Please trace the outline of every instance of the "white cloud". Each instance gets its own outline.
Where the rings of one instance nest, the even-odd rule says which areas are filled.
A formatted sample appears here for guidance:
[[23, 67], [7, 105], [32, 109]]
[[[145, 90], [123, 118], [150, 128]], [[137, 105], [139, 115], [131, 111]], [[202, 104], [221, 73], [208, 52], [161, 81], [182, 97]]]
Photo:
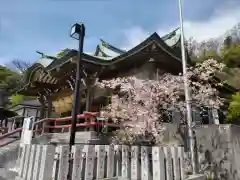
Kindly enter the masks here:
[[184, 24], [185, 36], [188, 37], [194, 37], [197, 41], [201, 41], [206, 40], [212, 38], [216, 38], [222, 35], [228, 30], [230, 29], [238, 23], [240, 18], [240, 6], [239, 8], [233, 9], [229, 12], [228, 10], [215, 13], [215, 15], [211, 17], [208, 21], [204, 22], [196, 22], [186, 21]]
[[[198, 42], [210, 39], [211, 38], [216, 38], [222, 35], [228, 30], [232, 28], [234, 26], [239, 22], [240, 22], [240, 7], [236, 6], [237, 7], [228, 7], [223, 10], [218, 10], [206, 21], [202, 22], [185, 20], [184, 25], [184, 29], [185, 37], [187, 38], [192, 37]], [[140, 27], [134, 27], [125, 31], [124, 32], [126, 38], [126, 42], [123, 47], [130, 48], [136, 45], [142, 41], [148, 36], [152, 33], [146, 31]], [[160, 27], [156, 31], [160, 36], [164, 35], [168, 33], [177, 27], [179, 27], [179, 24], [176, 24], [171, 27], [170, 27], [163, 29]]]

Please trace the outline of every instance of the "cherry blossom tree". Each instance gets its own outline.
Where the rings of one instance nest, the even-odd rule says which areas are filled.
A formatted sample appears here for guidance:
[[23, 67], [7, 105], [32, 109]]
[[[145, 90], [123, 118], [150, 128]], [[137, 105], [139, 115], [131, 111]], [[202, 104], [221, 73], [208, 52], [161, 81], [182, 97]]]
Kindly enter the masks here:
[[[137, 137], [146, 138], [151, 142], [155, 142], [158, 136], [164, 131], [164, 127], [161, 123], [163, 119], [163, 110], [170, 108], [174, 108], [183, 113], [185, 112], [185, 104], [183, 79], [181, 74], [177, 76], [167, 73], [162, 73], [157, 80], [144, 80], [133, 76], [102, 81], [97, 83], [97, 85], [103, 88], [110, 88], [114, 91], [111, 97], [111, 104], [103, 109], [103, 113], [106, 118], [111, 119], [116, 123], [120, 123], [124, 127], [118, 133], [118, 140], [125, 142], [133, 142]], [[215, 71], [221, 71], [224, 67], [224, 65], [212, 59], [206, 61], [193, 67], [188, 68], [189, 87], [191, 88], [192, 98], [192, 105], [196, 107], [201, 106], [209, 106], [218, 108], [223, 104], [224, 100], [218, 96], [218, 91], [209, 82], [212, 76]], [[217, 84], [217, 86], [221, 86], [221, 84]]]

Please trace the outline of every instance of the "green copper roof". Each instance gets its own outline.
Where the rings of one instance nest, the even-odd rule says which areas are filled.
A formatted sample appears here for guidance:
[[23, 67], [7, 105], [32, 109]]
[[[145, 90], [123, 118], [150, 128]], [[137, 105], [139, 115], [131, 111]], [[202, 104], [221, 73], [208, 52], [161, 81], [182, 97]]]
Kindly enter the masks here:
[[[101, 39], [100, 38], [101, 43], [97, 46], [96, 50], [95, 55], [99, 57], [99, 56], [104, 57], [116, 57], [121, 55], [125, 53], [126, 53], [126, 51], [118, 48], [105, 41]], [[176, 28], [176, 29], [169, 33], [165, 35], [161, 38], [167, 45], [171, 47], [173, 46], [179, 41], [180, 37], [180, 32], [179, 28]]]
[[113, 59], [115, 57], [106, 56], [108, 57], [101, 56], [97, 56], [87, 53], [85, 53], [85, 54], [94, 58], [98, 58], [103, 60], [104, 61], [108, 61]]
[[[123, 61], [131, 63], [132, 57], [139, 53], [140, 57], [141, 55], [145, 56], [148, 52], [150, 57], [152, 53], [162, 53], [171, 57], [173, 61], [170, 63], [174, 63], [174, 58], [176, 61], [176, 65], [180, 70], [181, 62], [180, 34], [178, 29], [161, 38], [157, 33], [154, 33], [142, 42], [128, 51], [124, 51], [115, 47], [111, 45], [105, 41], [101, 40], [101, 43], [97, 47], [95, 53], [83, 53], [82, 58], [82, 63], [89, 64], [91, 67], [91, 64], [100, 68], [100, 66], [110, 66], [114, 64], [119, 65], [119, 62]], [[54, 58], [56, 57], [45, 56], [40, 59], [31, 67], [27, 70], [26, 75], [29, 82], [31, 81], [30, 79], [34, 76], [40, 76], [36, 72], [40, 70], [49, 75], [54, 71], [62, 67], [66, 64], [71, 63], [73, 59], [78, 55], [78, 51], [73, 49], [70, 50], [65, 52], [65, 53], [62, 57]], [[162, 64], [163, 59], [159, 59]], [[164, 63], [169, 63], [168, 61]]]
[[126, 51], [120, 49], [112, 45], [101, 39], [99, 40], [103, 43], [101, 45], [111, 50], [112, 51], [117, 53], [118, 54], [122, 54], [126, 52]]
[[50, 65], [54, 60], [52, 59], [46, 58], [43, 58], [39, 59], [36, 63], [40, 64], [44, 67], [46, 67]]
[[168, 46], [172, 47], [173, 46], [179, 41], [180, 37], [181, 33], [180, 35], [180, 30], [178, 29], [173, 32], [175, 33], [171, 35], [173, 36], [167, 36], [169, 37], [164, 40], [164, 41]]
[[[118, 61], [124, 57], [126, 57], [138, 50], [136, 49], [141, 49], [141, 47], [148, 43], [152, 41], [158, 42], [161, 47], [171, 54], [175, 56], [176, 59], [180, 60], [181, 56], [179, 47], [176, 47], [176, 44], [179, 42], [180, 38], [180, 34], [177, 29], [167, 35], [163, 36], [164, 41], [156, 34], [158, 33], [154, 33], [148, 38], [137, 46], [126, 52], [111, 45], [105, 41], [101, 40], [101, 44], [98, 45], [96, 51], [93, 55], [88, 53], [84, 53], [83, 56], [83, 61], [89, 62], [95, 64], [96, 63], [100, 65], [108, 65], [103, 62], [109, 63], [113, 63], [113, 61]], [[72, 50], [68, 51], [63, 57], [57, 58], [48, 58], [48, 56], [45, 57], [40, 59], [35, 63], [37, 64], [41, 64], [46, 70], [50, 70], [56, 67], [58, 67], [62, 65], [67, 61], [69, 61], [72, 57], [77, 56], [77, 51], [72, 49]]]

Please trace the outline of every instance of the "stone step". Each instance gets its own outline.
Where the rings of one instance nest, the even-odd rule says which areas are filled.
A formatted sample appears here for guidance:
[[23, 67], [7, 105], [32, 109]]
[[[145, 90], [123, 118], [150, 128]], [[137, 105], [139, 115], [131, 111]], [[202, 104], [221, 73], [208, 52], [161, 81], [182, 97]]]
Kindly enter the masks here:
[[[85, 131], [83, 132], [77, 132], [75, 138], [75, 143], [84, 143], [92, 139], [96, 139], [97, 137], [97, 136], [96, 132], [90, 131]], [[53, 133], [48, 135], [50, 140], [50, 143], [57, 143], [64, 144], [69, 142], [69, 133]]]
[[[2, 147], [0, 147], [0, 168], [4, 167], [6, 163], [13, 161], [17, 159], [20, 142], [20, 140], [16, 139], [17, 140], [13, 142], [6, 145]], [[48, 133], [50, 134], [45, 134], [32, 139], [32, 144], [47, 144], [51, 143], [56, 144], [68, 144], [69, 142], [69, 133]], [[75, 143], [78, 144], [84, 143], [89, 144], [105, 144], [108, 142], [105, 140], [101, 140], [97, 137], [97, 133], [93, 131], [86, 131], [82, 132], [77, 132], [76, 134]], [[4, 142], [1, 143], [5, 143], [7, 141], [12, 141], [11, 137], [10, 139], [5, 139]]]

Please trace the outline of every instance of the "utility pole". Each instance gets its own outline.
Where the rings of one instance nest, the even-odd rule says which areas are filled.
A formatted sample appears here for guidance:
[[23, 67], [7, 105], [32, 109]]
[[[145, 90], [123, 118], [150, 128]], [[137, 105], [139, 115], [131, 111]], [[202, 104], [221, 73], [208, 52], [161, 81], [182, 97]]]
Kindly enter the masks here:
[[186, 105], [187, 115], [187, 122], [188, 134], [191, 157], [191, 162], [193, 175], [198, 173], [198, 168], [196, 155], [195, 150], [195, 136], [193, 132], [192, 113], [191, 102], [191, 98], [187, 74], [187, 67], [186, 54], [184, 40], [183, 18], [182, 7], [182, 0], [178, 0], [179, 6], [179, 12], [180, 24], [181, 42], [182, 63], [183, 72], [184, 88]]

